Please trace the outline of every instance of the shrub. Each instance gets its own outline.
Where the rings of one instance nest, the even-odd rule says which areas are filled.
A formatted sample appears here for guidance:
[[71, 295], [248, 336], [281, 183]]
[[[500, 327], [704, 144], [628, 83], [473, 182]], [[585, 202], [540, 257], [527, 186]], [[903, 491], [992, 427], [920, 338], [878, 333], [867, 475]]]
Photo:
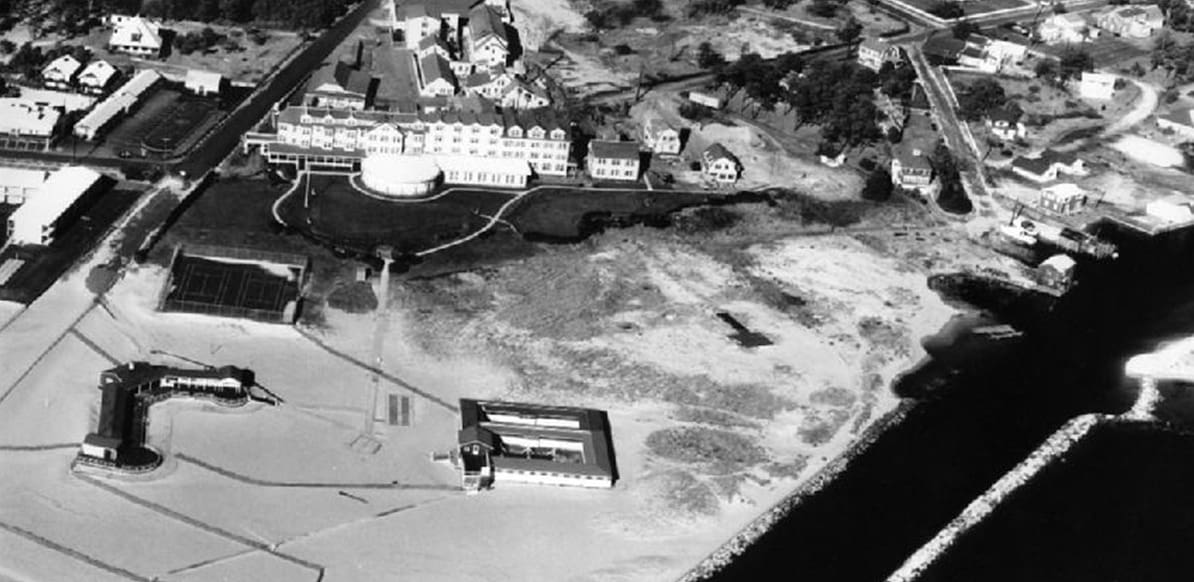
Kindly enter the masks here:
[[378, 300], [369, 282], [360, 281], [337, 286], [329, 295], [327, 301], [329, 306], [350, 313], [358, 314], [371, 312], [378, 307]]
[[878, 202], [886, 201], [891, 197], [893, 189], [892, 177], [889, 171], [884, 168], [879, 168], [870, 173], [862, 190], [861, 195], [863, 199]]

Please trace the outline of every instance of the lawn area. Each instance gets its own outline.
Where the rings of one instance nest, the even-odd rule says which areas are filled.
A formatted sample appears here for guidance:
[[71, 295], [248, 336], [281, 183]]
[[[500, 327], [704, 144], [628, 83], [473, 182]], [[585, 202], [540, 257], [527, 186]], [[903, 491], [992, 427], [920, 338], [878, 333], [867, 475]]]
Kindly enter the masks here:
[[667, 225], [670, 221], [670, 214], [682, 208], [706, 204], [712, 201], [730, 199], [730, 195], [710, 193], [693, 194], [664, 191], [624, 190], [582, 191], [563, 189], [545, 189], [536, 192], [520, 202], [507, 214], [507, 219], [526, 237], [551, 239], [581, 239], [606, 226], [637, 223]]
[[463, 189], [453, 189], [450, 193], [425, 202], [380, 201], [357, 192], [344, 177], [317, 176], [312, 179], [309, 211], [303, 208], [303, 190], [288, 198], [281, 210], [284, 219], [294, 228], [309, 229], [316, 235], [335, 241], [335, 245], [366, 253], [381, 244], [391, 245], [400, 253], [414, 253], [464, 236], [477, 230], [489, 221], [480, 215], [490, 215], [512, 196], [512, 192]]
[[[1029, 4], [1022, 0], [975, 0], [962, 3], [965, 15], [971, 17], [995, 11], [1028, 6]], [[940, 0], [906, 0], [910, 4], [927, 12], [942, 1]]]
[[[1036, 49], [1055, 57], [1059, 57], [1069, 48], [1077, 48], [1087, 52], [1091, 55], [1096, 68], [1105, 68], [1123, 65], [1128, 67], [1129, 61], [1149, 55], [1152, 39], [1125, 39], [1107, 34], [1103, 34], [1092, 41], [1078, 45], [1039, 45]], [[1149, 69], [1149, 63], [1144, 62], [1145, 67]]]

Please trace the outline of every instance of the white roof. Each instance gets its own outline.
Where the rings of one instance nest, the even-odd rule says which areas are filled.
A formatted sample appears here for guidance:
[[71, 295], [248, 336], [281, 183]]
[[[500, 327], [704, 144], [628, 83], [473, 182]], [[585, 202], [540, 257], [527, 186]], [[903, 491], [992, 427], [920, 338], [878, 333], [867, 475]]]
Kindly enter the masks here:
[[47, 225], [52, 223], [65, 211], [85, 192], [101, 178], [100, 174], [88, 168], [80, 166], [68, 166], [57, 170], [44, 181], [38, 196], [30, 198], [11, 215], [10, 219], [16, 222], [22, 222]]
[[187, 73], [185, 81], [186, 85], [214, 86], [218, 87], [222, 81], [222, 77], [219, 73], [199, 70], [195, 69], [189, 69]]
[[1051, 267], [1060, 272], [1064, 273], [1074, 268], [1077, 263], [1070, 256], [1063, 254], [1057, 254], [1047, 259], [1040, 264], [1040, 267]]
[[11, 188], [19, 188], [23, 189], [34, 188], [39, 188], [46, 179], [47, 173], [45, 170], [39, 170], [22, 168], [4, 167], [0, 167], [0, 186]]
[[138, 101], [142, 93], [162, 76], [156, 71], [147, 69], [141, 71], [106, 99], [94, 108], [74, 126], [78, 129], [98, 128], [102, 126], [115, 116], [125, 112]]
[[106, 61], [102, 60], [92, 60], [82, 71], [79, 76], [79, 81], [96, 86], [105, 86], [116, 73], [115, 67]]
[[1167, 200], [1157, 200], [1148, 203], [1146, 206], [1146, 213], [1151, 216], [1175, 223], [1188, 221], [1194, 219], [1194, 214], [1188, 204], [1171, 202]]
[[1075, 184], [1071, 183], [1059, 183], [1043, 189], [1041, 193], [1060, 198], [1070, 198], [1084, 195], [1085, 191]]
[[446, 172], [453, 171], [471, 171], [510, 174], [515, 174], [521, 176], [531, 176], [531, 170], [529, 164], [524, 160], [520, 160], [496, 158], [488, 158], [460, 155], [434, 155], [436, 164]]
[[388, 154], [373, 154], [367, 156], [362, 160], [361, 167], [363, 178], [367, 184], [381, 182], [393, 184], [415, 184], [434, 180], [440, 175], [440, 168], [432, 156]]
[[82, 66], [80, 62], [70, 55], [63, 55], [54, 60], [43, 69], [43, 76], [57, 75], [63, 78], [70, 78]]
[[21, 87], [20, 92], [21, 99], [33, 104], [42, 104], [52, 107], [61, 108], [69, 112], [85, 110], [91, 108], [97, 99], [92, 96], [62, 91]]
[[1105, 84], [1110, 85], [1114, 83], [1117, 78], [1115, 75], [1102, 73], [1083, 72], [1081, 78], [1081, 82], [1085, 84], [1086, 83]]
[[162, 45], [162, 41], [159, 35], [157, 26], [140, 17], [133, 17], [117, 23], [110, 39], [109, 44], [124, 46], [137, 46], [160, 49]]
[[24, 135], [30, 135], [47, 136], [51, 135], [58, 122], [60, 114], [57, 110], [46, 107], [42, 107], [24, 99], [14, 98], [0, 98], [0, 133], [14, 133]]

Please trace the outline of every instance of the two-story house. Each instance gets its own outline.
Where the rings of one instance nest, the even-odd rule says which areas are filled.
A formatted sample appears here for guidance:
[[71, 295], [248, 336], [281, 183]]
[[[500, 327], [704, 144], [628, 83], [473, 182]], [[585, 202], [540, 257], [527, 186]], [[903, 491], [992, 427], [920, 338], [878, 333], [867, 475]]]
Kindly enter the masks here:
[[1096, 23], [1099, 28], [1117, 36], [1133, 38], [1149, 38], [1154, 32], [1162, 29], [1165, 21], [1164, 15], [1159, 7], [1155, 5], [1147, 5], [1133, 4], [1112, 7], [1096, 16]]
[[741, 175], [742, 165], [734, 155], [720, 143], [713, 143], [702, 152], [701, 157], [702, 173], [720, 184], [727, 185], [735, 183]]
[[857, 50], [857, 61], [861, 65], [877, 72], [886, 63], [898, 64], [902, 59], [901, 49], [897, 46], [891, 44], [881, 39], [870, 38], [860, 41]]
[[922, 150], [910, 144], [902, 143], [897, 145], [894, 149], [890, 172], [893, 184], [899, 187], [924, 193], [931, 185], [933, 174], [933, 169], [929, 160]]
[[638, 179], [640, 167], [640, 151], [638, 142], [597, 140], [589, 141], [588, 154], [586, 158], [586, 167], [590, 176], [597, 180], [633, 181]]
[[43, 83], [47, 88], [62, 89], [68, 89], [72, 86], [76, 74], [82, 66], [80, 62], [71, 55], [62, 55], [52, 61], [43, 68], [41, 72]]
[[76, 82], [80, 92], [96, 95], [104, 93], [117, 77], [117, 69], [107, 61], [96, 59], [88, 63], [79, 74]]
[[113, 31], [109, 39], [108, 46], [111, 51], [146, 57], [157, 57], [161, 55], [163, 47], [163, 43], [158, 25], [138, 16], [134, 16], [113, 21]]
[[681, 136], [678, 130], [656, 118], [648, 118], [642, 127], [641, 134], [642, 143], [647, 149], [656, 154], [673, 155], [678, 155], [682, 149]]

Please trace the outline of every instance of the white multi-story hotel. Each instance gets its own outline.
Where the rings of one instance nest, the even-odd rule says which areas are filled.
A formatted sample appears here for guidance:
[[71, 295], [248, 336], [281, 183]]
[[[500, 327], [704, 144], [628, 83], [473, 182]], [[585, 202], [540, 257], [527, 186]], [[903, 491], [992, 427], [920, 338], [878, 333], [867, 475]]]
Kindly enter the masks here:
[[252, 134], [245, 140], [245, 148], [258, 144], [270, 163], [288, 163], [304, 169], [311, 165], [356, 169], [364, 156], [371, 154], [390, 154], [462, 156], [493, 160], [525, 161], [537, 174], [559, 176], [567, 175], [571, 142], [567, 125], [559, 121], [552, 112], [506, 111], [499, 113], [477, 113], [453, 111], [420, 114], [392, 112], [335, 110], [298, 106], [279, 111], [273, 120], [278, 132], [274, 135]]

